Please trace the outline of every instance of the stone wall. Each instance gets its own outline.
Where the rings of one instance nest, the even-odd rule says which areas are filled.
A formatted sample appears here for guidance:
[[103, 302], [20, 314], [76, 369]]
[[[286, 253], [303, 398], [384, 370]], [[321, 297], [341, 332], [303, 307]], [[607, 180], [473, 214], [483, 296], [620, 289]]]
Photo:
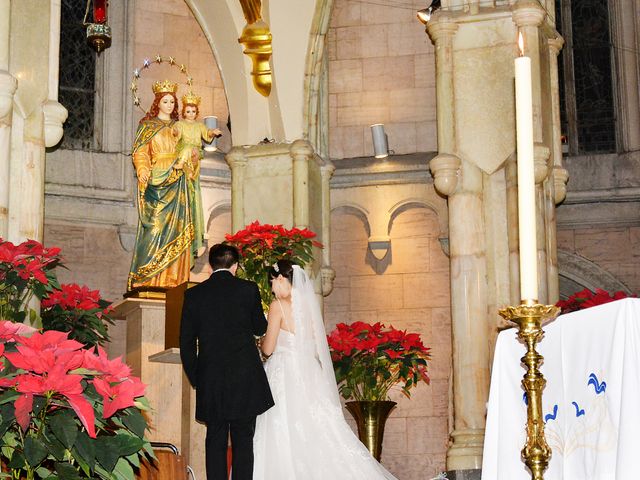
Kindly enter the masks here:
[[359, 321], [390, 324], [397, 328], [420, 333], [425, 344], [432, 348], [432, 360], [429, 367], [431, 385], [420, 384], [413, 392], [410, 400], [397, 391], [393, 392], [392, 399], [398, 403], [387, 424], [383, 448], [382, 461], [389, 470], [403, 480], [421, 480], [431, 478], [445, 469], [445, 456], [448, 442], [449, 424], [448, 420], [451, 354], [451, 331], [449, 285], [449, 263], [438, 242], [439, 225], [436, 214], [427, 208], [410, 208], [394, 217], [391, 229], [391, 250], [381, 262], [374, 259], [367, 245], [368, 233], [362, 220], [354, 214], [336, 211], [332, 215], [332, 265], [336, 272], [334, 292], [325, 299], [325, 317], [327, 331], [331, 331], [337, 323]]
[[[570, 174], [566, 201], [558, 207], [558, 249], [577, 255], [595, 264], [603, 270], [603, 275], [610, 274], [625, 285], [630, 291], [637, 294], [640, 289], [640, 151], [618, 154], [566, 157], [564, 163]], [[563, 265], [559, 264], [561, 276], [563, 273]], [[598, 283], [596, 279], [590, 283]]]
[[349, 158], [373, 155], [370, 124], [384, 123], [389, 142], [389, 148], [398, 154], [437, 151], [436, 141], [435, 96], [435, 65], [433, 47], [424, 31], [424, 27], [416, 18], [416, 10], [423, 7], [404, 2], [354, 2], [347, 0], [335, 0], [328, 34], [329, 76], [329, 144], [331, 158]]

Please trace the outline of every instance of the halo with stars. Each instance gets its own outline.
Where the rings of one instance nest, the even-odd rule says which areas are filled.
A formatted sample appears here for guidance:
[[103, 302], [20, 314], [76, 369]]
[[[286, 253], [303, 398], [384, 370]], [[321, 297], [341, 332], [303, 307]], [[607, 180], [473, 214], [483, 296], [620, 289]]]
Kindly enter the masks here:
[[140, 106], [140, 99], [138, 96], [138, 86], [137, 82], [144, 70], [148, 69], [155, 64], [159, 65], [163, 63], [167, 63], [171, 66], [179, 68], [180, 72], [186, 76], [186, 83], [190, 88], [192, 87], [193, 79], [188, 73], [185, 65], [177, 63], [173, 56], [165, 57], [157, 54], [153, 60], [145, 58], [141, 66], [141, 67], [135, 69], [133, 73], [133, 79], [130, 86], [134, 101], [134, 105], [139, 108], [145, 113], [148, 113]]

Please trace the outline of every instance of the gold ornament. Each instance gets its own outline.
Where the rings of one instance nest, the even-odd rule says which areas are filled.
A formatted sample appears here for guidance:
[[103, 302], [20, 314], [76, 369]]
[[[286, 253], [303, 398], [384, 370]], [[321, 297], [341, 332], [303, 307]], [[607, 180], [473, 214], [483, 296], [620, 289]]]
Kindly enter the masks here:
[[191, 91], [187, 92], [184, 96], [183, 94], [182, 101], [183, 105], [187, 105], [188, 104], [192, 105], [199, 106], [201, 99], [202, 98]]
[[532, 480], [543, 480], [543, 476], [551, 457], [551, 450], [546, 441], [544, 431], [544, 421], [542, 409], [542, 392], [547, 382], [539, 369], [543, 357], [536, 350], [536, 345], [543, 335], [542, 323], [556, 317], [561, 309], [553, 305], [545, 305], [539, 304], [535, 301], [524, 301], [520, 306], [508, 306], [499, 310], [499, 314], [508, 321], [514, 323], [518, 328], [518, 336], [527, 345], [527, 354], [519, 360], [528, 368], [521, 383], [527, 395], [527, 421], [526, 430], [527, 434], [526, 443], [521, 452], [522, 459], [530, 471]]
[[178, 84], [165, 79], [164, 81], [160, 82], [154, 82], [152, 86], [152, 90], [154, 94], [163, 93], [171, 93], [175, 94], [177, 92]]

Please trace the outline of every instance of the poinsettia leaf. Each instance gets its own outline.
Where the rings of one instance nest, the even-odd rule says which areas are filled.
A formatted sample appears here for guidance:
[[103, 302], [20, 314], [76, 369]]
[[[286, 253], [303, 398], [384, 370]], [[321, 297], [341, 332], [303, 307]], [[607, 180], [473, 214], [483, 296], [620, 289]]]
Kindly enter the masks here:
[[26, 461], [24, 456], [22, 452], [15, 450], [14, 450], [10, 460], [7, 464], [8, 467], [12, 469], [20, 469], [25, 467], [26, 465]]
[[126, 456], [126, 458], [134, 467], [139, 468], [141, 463], [140, 460], [140, 455], [139, 453], [135, 453], [130, 455]]
[[78, 472], [74, 466], [68, 463], [57, 462], [55, 465], [55, 469], [58, 474], [60, 478], [67, 480], [82, 480]]
[[68, 449], [72, 447], [78, 434], [78, 426], [75, 421], [73, 416], [68, 410], [59, 414], [51, 416], [49, 421], [51, 430], [60, 442]]
[[128, 408], [127, 410], [127, 414], [122, 418], [124, 425], [136, 435], [141, 438], [142, 438], [147, 427], [147, 423], [143, 416], [138, 409]]
[[64, 460], [66, 450], [63, 444], [54, 436], [49, 437], [45, 435], [43, 438], [43, 441], [48, 451], [56, 460], [60, 461]]
[[86, 464], [89, 468], [93, 470], [95, 466], [96, 458], [96, 449], [95, 451], [96, 440], [91, 439], [85, 432], [80, 432], [77, 437], [75, 441], [74, 446], [72, 451], [78, 454], [73, 456], [76, 458], [80, 457]]
[[14, 390], [7, 390], [0, 395], [0, 405], [2, 405], [6, 403], [15, 401], [15, 400], [19, 395], [20, 397], [20, 393]]
[[25, 438], [24, 445], [24, 455], [27, 462], [29, 466], [34, 467], [38, 466], [44, 459], [48, 454], [48, 450], [46, 446], [38, 439], [30, 435]]
[[52, 475], [52, 471], [47, 468], [43, 466], [41, 466], [37, 468], [35, 472], [41, 479], [45, 479], [50, 480], [54, 478], [59, 478], [56, 476]]
[[142, 439], [128, 433], [119, 433], [114, 437], [117, 445], [118, 451], [118, 456], [126, 456], [139, 451], [143, 446], [144, 443]]
[[95, 439], [95, 457], [98, 463], [108, 472], [112, 472], [120, 456], [118, 442], [114, 436], [100, 436]]
[[113, 472], [115, 475], [117, 480], [129, 480], [134, 478], [134, 474], [133, 469], [130, 463], [124, 458], [120, 458], [117, 463], [115, 467]]

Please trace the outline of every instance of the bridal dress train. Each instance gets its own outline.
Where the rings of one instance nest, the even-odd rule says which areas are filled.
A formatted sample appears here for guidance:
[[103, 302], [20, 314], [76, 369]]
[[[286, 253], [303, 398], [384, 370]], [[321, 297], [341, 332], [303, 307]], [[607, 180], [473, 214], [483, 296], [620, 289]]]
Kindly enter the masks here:
[[254, 480], [397, 480], [378, 463], [355, 435], [345, 420], [339, 398], [320, 311], [311, 283], [303, 270], [296, 266], [294, 270], [292, 299], [295, 333], [280, 329], [275, 350], [264, 366], [276, 405], [257, 418], [254, 440]]

